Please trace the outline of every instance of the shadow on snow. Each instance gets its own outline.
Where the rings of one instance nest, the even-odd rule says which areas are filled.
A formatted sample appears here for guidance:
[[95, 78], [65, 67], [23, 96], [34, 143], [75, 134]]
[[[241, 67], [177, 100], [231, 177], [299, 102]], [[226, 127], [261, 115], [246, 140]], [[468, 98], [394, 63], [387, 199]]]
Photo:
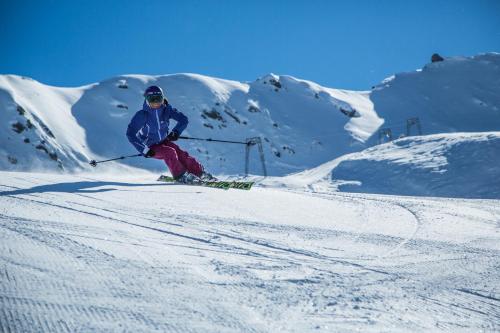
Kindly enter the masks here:
[[164, 186], [167, 184], [135, 183], [114, 182], [98, 181], [80, 181], [76, 182], [70, 182], [51, 184], [35, 186], [31, 188], [5, 191], [0, 192], [0, 196], [41, 193], [51, 192], [70, 193], [97, 193], [118, 190], [115, 188], [99, 188], [97, 187], [110, 186], [135, 187], [148, 186]]

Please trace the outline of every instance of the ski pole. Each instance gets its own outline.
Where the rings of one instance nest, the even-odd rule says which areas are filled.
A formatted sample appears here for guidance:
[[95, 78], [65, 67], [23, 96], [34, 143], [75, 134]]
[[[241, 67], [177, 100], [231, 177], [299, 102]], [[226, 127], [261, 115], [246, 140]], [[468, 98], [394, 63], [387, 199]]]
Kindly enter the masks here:
[[124, 159], [127, 158], [134, 157], [143, 156], [143, 154], [134, 154], [136, 155], [123, 156], [111, 159], [100, 161], [91, 160], [89, 163], [92, 167], [96, 167], [98, 163], [103, 163], [111, 161]]
[[248, 145], [250, 143], [246, 142], [230, 141], [224, 140], [220, 140], [208, 138], [207, 139], [203, 138], [198, 138], [183, 136], [178, 137], [181, 139], [194, 140], [206, 141], [217, 142], [229, 143], [242, 144]]

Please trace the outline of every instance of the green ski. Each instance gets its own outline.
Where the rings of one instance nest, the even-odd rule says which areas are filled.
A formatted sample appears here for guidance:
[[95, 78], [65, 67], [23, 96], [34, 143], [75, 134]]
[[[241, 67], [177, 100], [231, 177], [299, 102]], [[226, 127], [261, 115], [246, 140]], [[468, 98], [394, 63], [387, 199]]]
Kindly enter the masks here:
[[198, 186], [210, 187], [215, 188], [224, 189], [226, 190], [231, 188], [238, 189], [246, 190], [250, 190], [254, 183], [255, 182], [231, 181], [218, 181], [220, 180], [212, 181], [197, 180], [190, 184], [181, 183], [176, 181], [173, 177], [169, 176], [162, 175], [156, 180], [164, 182], [180, 184]]

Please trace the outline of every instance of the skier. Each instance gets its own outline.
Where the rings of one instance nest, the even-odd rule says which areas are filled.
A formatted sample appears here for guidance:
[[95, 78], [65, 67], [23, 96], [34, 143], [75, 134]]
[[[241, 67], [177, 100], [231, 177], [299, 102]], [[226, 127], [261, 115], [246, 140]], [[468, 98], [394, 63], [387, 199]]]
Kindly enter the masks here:
[[[165, 97], [161, 88], [157, 86], [151, 86], [146, 89], [144, 95], [145, 99], [142, 110], [138, 111], [131, 120], [126, 133], [129, 140], [142, 155], [147, 158], [154, 158], [164, 160], [176, 181], [188, 184], [193, 183], [196, 179], [207, 180], [216, 180], [211, 174], [205, 171], [203, 166], [193, 157], [173, 142], [177, 140], [182, 132], [187, 127], [188, 119], [185, 115], [170, 105]], [[169, 119], [174, 119], [177, 123], [175, 127], [169, 132]]]

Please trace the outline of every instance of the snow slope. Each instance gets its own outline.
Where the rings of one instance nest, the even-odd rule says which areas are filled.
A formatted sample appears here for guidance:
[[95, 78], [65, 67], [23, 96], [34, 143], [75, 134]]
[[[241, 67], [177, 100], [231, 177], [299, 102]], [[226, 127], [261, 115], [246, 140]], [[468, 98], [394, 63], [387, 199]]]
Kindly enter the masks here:
[[157, 183], [154, 175], [62, 175], [10, 172], [0, 172], [0, 331], [7, 332], [323, 332], [413, 332], [417, 331], [492, 332], [500, 330], [500, 258], [500, 200], [465, 200], [334, 193], [316, 193], [257, 187], [250, 191], [224, 190]]
[[[442, 62], [438, 62], [427, 64], [420, 70], [412, 72], [398, 74], [386, 80], [374, 88], [370, 96], [375, 106], [377, 114], [386, 121], [383, 127], [391, 128], [395, 137], [406, 133], [406, 119], [418, 116], [422, 124], [423, 134], [429, 134], [451, 132], [473, 132], [496, 131], [500, 130], [500, 53], [490, 53], [469, 57], [451, 57]], [[413, 127], [410, 134], [415, 134], [417, 130]]]
[[372, 147], [357, 153], [348, 154], [309, 170], [283, 177], [271, 178], [263, 181], [263, 185], [273, 187], [287, 187], [307, 189], [318, 192], [342, 191], [368, 193], [469, 198], [500, 199], [500, 132], [484, 132], [480, 133], [455, 133], [408, 137]]
[[[311, 168], [345, 154], [362, 150], [377, 143], [379, 127], [390, 128], [395, 138], [406, 133], [407, 118], [419, 117], [424, 134], [463, 131], [498, 131], [500, 127], [500, 54], [491, 53], [470, 57], [446, 58], [444, 62], [428, 64], [421, 70], [398, 74], [375, 87], [372, 91], [360, 92], [326, 88], [312, 82], [287, 76], [270, 74], [251, 82], [244, 83], [208, 77], [196, 74], [178, 74], [158, 76], [136, 75], [125, 75], [77, 88], [60, 88], [47, 86], [28, 78], [11, 75], [0, 75], [0, 170], [52, 170], [81, 171], [87, 169], [89, 159], [102, 159], [136, 152], [123, 135], [129, 120], [142, 105], [142, 93], [148, 85], [155, 84], [164, 87], [171, 103], [189, 116], [190, 125], [184, 134], [195, 137], [242, 141], [251, 137], [262, 137], [269, 174], [278, 176]], [[198, 141], [181, 141], [181, 145], [202, 161], [212, 173], [241, 174], [244, 169], [244, 145], [226, 144]], [[148, 170], [165, 170], [162, 162], [135, 158], [123, 161], [112, 167], [126, 170], [125, 165]], [[252, 149], [250, 171], [254, 174], [262, 174], [256, 149]], [[416, 134], [416, 127], [411, 127], [410, 135]]]
[[80, 126], [70, 112], [71, 108], [83, 95], [85, 88], [79, 89], [50, 87], [28, 78], [2, 75], [0, 79], [0, 169], [22, 169], [27, 170], [64, 168], [71, 169], [81, 164], [77, 162], [89, 158], [88, 152], [85, 148], [86, 129]]

